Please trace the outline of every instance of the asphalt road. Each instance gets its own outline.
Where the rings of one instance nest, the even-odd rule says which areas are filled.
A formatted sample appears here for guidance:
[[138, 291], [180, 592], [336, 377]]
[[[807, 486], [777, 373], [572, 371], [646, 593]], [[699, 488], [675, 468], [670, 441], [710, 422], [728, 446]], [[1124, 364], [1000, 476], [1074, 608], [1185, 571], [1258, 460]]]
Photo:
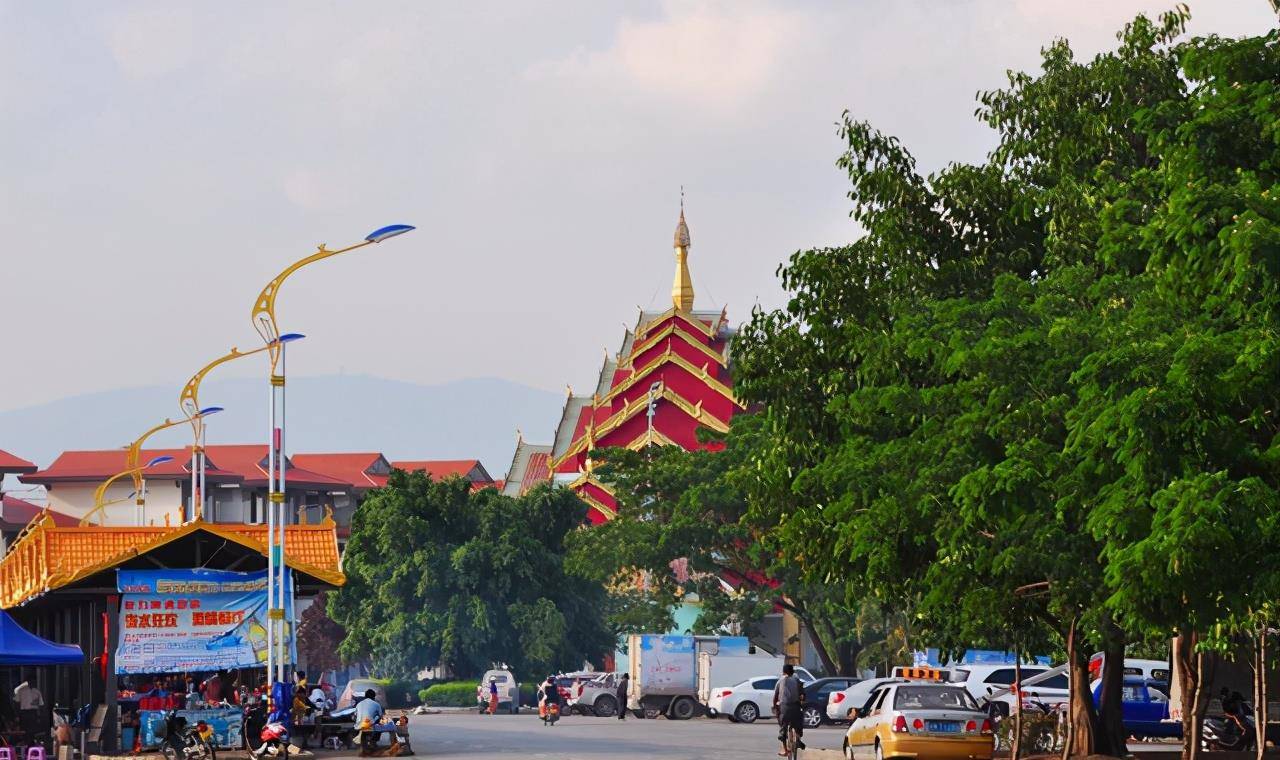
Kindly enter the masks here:
[[[410, 728], [415, 756], [434, 758], [553, 758], [557, 760], [647, 760], [654, 757], [675, 760], [728, 760], [744, 758], [766, 759], [777, 757], [776, 725], [760, 721], [752, 725], [730, 724], [726, 720], [696, 719], [684, 721], [603, 718], [567, 716], [554, 726], [545, 727], [535, 715], [482, 716], [471, 712], [411, 716]], [[832, 752], [806, 752], [806, 760], [838, 758], [843, 734], [842, 728], [826, 727], [806, 732], [805, 739], [810, 748], [830, 748]]]

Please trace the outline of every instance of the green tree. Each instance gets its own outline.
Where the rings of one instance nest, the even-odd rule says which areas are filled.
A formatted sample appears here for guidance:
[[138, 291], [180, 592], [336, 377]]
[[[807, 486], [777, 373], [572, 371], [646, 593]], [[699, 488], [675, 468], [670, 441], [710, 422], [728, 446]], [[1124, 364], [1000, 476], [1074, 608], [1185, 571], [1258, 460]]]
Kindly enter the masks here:
[[670, 609], [690, 595], [696, 595], [700, 607], [695, 632], [709, 633], [732, 629], [753, 636], [762, 617], [779, 607], [793, 612], [804, 625], [826, 671], [852, 674], [861, 645], [854, 631], [854, 613], [842, 605], [844, 592], [806, 581], [793, 560], [781, 562], [760, 539], [765, 529], [749, 520], [748, 493], [755, 483], [755, 452], [766, 440], [760, 420], [751, 415], [738, 415], [727, 436], [701, 431], [707, 449], [687, 451], [678, 447], [650, 447], [643, 450], [605, 449], [591, 455], [601, 463], [596, 474], [613, 488], [618, 502], [617, 518], [573, 536], [571, 556], [575, 566], [612, 586], [620, 613], [614, 620], [617, 633], [670, 629]]
[[348, 583], [329, 602], [330, 615], [348, 630], [340, 652], [347, 659], [369, 657], [379, 675], [406, 678], [428, 665], [443, 664], [460, 676], [473, 676], [499, 661], [525, 674], [575, 668], [612, 650], [612, 638], [604, 624], [605, 591], [597, 584], [564, 570], [564, 539], [581, 525], [587, 508], [571, 491], [543, 486], [513, 500], [490, 488], [475, 493], [461, 477], [437, 482], [422, 474], [393, 471], [387, 487], [372, 493], [356, 512], [344, 560]]

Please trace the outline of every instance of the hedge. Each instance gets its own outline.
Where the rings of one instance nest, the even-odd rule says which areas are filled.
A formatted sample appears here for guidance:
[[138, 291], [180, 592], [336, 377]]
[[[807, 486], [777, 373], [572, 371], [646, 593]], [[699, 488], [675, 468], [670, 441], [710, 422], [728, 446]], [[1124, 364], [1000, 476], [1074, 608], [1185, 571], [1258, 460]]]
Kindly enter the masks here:
[[473, 681], [438, 683], [419, 691], [418, 695], [423, 703], [430, 706], [469, 707], [477, 704], [477, 682]]

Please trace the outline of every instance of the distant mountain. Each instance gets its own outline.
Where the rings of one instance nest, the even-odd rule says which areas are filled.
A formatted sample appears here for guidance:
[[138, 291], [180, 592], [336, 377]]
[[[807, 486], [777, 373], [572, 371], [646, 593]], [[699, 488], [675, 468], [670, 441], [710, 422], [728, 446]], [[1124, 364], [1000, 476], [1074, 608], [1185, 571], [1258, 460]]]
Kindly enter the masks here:
[[[477, 378], [437, 385], [421, 385], [362, 375], [329, 375], [288, 378], [288, 452], [382, 451], [389, 459], [479, 459], [495, 478], [503, 477], [513, 454], [517, 427], [536, 440], [549, 440], [562, 408], [562, 395], [495, 378]], [[0, 448], [46, 466], [63, 450], [121, 447], [165, 417], [178, 418], [177, 388], [156, 386], [116, 390], [71, 397], [32, 407], [0, 412]], [[255, 378], [210, 380], [201, 389], [200, 402], [207, 406], [222, 406], [226, 410], [208, 419], [209, 444], [267, 441], [269, 390], [264, 380]], [[190, 429], [184, 426], [156, 434], [147, 445], [178, 446], [190, 444]]]

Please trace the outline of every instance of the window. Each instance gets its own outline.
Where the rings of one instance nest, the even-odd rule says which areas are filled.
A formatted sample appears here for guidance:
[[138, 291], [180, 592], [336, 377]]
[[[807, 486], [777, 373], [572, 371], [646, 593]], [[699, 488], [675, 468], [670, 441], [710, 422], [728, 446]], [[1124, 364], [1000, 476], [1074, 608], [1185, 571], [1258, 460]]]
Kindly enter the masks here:
[[1169, 670], [1165, 669], [1153, 669], [1151, 672], [1151, 676], [1153, 680], [1168, 682], [1169, 678]]
[[751, 688], [756, 690], [765, 691], [772, 691], [775, 687], [777, 682], [777, 678], [771, 678], [767, 679], [759, 679], [751, 682]]
[[878, 692], [877, 698], [874, 705], [873, 710], [879, 710], [882, 706], [884, 702], [889, 691], [887, 688]]
[[1156, 703], [1164, 703], [1169, 701], [1167, 695], [1157, 688], [1149, 687], [1148, 690], [1148, 695], [1151, 702]]
[[1064, 674], [1059, 674], [1039, 682], [1026, 687], [1029, 689], [1034, 689], [1039, 688], [1067, 690], [1069, 687], [1069, 678]]
[[1144, 690], [1142, 686], [1136, 685], [1124, 685], [1122, 692], [1122, 701], [1129, 702], [1145, 702]]
[[843, 682], [835, 681], [822, 684], [817, 691], [818, 695], [830, 694], [836, 691], [841, 691], [848, 686]]
[[960, 709], [977, 711], [978, 707], [965, 688], [954, 686], [924, 686], [904, 685], [897, 688], [893, 705], [895, 710], [930, 709]]
[[[1014, 682], [1016, 676], [1016, 672], [1014, 668], [1001, 668], [991, 672], [983, 683], [989, 684], [1010, 685]], [[1043, 668], [1023, 668], [1021, 674], [1024, 681], [1027, 679], [1045, 672]]]

